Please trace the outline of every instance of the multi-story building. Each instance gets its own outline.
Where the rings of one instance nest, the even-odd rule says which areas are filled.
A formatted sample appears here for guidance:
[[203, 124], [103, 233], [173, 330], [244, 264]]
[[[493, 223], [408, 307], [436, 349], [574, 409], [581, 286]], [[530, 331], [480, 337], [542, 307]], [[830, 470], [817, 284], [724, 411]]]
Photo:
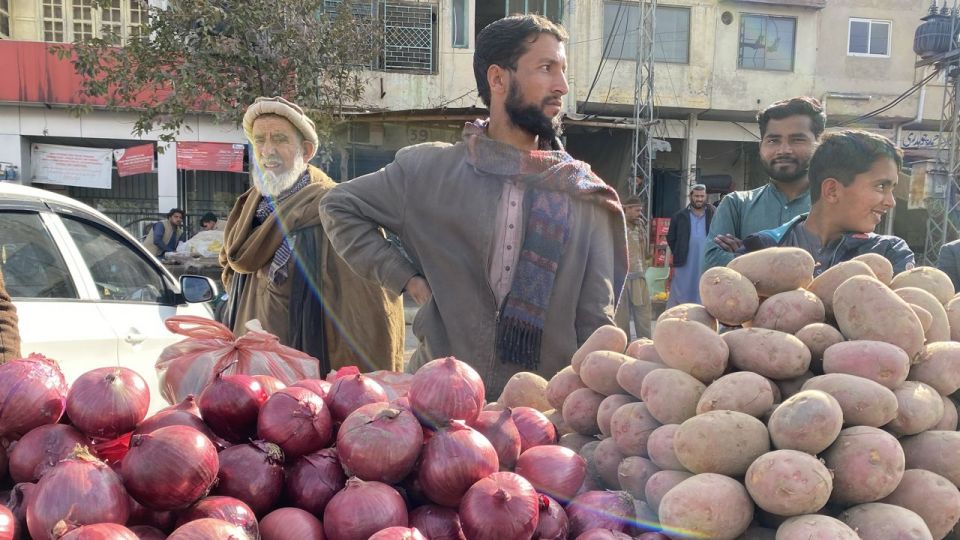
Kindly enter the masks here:
[[[930, 73], [916, 67], [912, 46], [914, 31], [930, 5], [916, 0], [658, 0], [655, 39], [655, 106], [654, 215], [668, 215], [683, 203], [686, 184], [696, 178], [707, 183], [715, 194], [765, 183], [757, 162], [756, 111], [773, 101], [803, 93], [824, 101], [832, 125], [849, 122], [887, 105]], [[475, 37], [487, 23], [515, 12], [537, 12], [564, 23], [571, 35], [567, 49], [570, 89], [565, 117], [567, 146], [571, 153], [592, 163], [600, 175], [623, 192], [630, 190], [638, 3], [634, 0], [363, 0], [369, 14], [383, 22], [384, 44], [378, 68], [367, 73], [369, 84], [329, 168], [333, 177], [346, 179], [381, 167], [404, 145], [435, 140], [457, 141], [462, 122], [484, 114], [476, 92], [472, 66]], [[76, 119], [66, 109], [76, 82], [39, 42], [71, 41], [113, 24], [134, 33], [145, 12], [135, 0], [114, 0], [107, 10], [89, 9], [89, 0], [0, 0], [0, 119], [0, 161], [19, 171], [19, 181], [33, 183], [31, 149], [36, 143], [121, 148], [141, 144], [130, 136], [131, 114], [97, 109]], [[68, 186], [68, 193], [106, 208], [126, 206], [152, 212], [183, 204], [190, 213], [209, 209], [223, 213], [247, 181], [243, 172], [186, 171], [177, 167], [178, 148], [174, 144], [158, 157], [156, 172], [121, 179], [115, 173], [109, 190]], [[938, 78], [889, 109], [852, 124], [886, 134], [914, 152], [934, 139], [942, 106], [942, 79]], [[198, 116], [178, 141], [243, 144], [242, 134], [233, 126], [220, 126]]]

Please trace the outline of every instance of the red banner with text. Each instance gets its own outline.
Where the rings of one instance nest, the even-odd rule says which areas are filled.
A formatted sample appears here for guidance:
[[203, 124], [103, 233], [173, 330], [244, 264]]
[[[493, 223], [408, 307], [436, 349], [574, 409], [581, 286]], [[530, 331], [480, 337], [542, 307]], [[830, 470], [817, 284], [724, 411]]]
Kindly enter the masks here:
[[152, 143], [127, 148], [114, 150], [114, 156], [119, 177], [123, 177], [153, 172], [154, 168], [154, 146]]
[[192, 142], [177, 142], [176, 146], [177, 156], [177, 168], [184, 170], [224, 171], [231, 172], [243, 172], [243, 161], [245, 149], [244, 144]]

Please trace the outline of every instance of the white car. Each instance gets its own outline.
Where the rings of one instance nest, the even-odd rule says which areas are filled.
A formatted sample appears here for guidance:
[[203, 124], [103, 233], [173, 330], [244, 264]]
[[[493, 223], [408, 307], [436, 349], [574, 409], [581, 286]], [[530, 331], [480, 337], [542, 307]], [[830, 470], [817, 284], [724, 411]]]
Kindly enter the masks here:
[[173, 315], [191, 315], [213, 318], [207, 302], [214, 297], [216, 287], [209, 278], [184, 275], [179, 282], [133, 237], [109, 218], [85, 204], [49, 191], [8, 183], [0, 182], [0, 270], [17, 309], [22, 354], [39, 353], [57, 360], [69, 383], [90, 369], [108, 366], [122, 366], [135, 370], [147, 381], [151, 394], [150, 413], [167, 406], [160, 394], [154, 365], [162, 349], [183, 338], [166, 330], [164, 320]]

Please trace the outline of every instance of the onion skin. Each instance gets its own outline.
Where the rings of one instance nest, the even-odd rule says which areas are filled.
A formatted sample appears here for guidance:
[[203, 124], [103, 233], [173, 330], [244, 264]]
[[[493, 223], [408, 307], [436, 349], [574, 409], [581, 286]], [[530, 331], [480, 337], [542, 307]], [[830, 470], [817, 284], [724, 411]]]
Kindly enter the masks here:
[[360, 374], [338, 378], [332, 385], [325, 399], [329, 403], [332, 416], [336, 422], [341, 422], [355, 410], [366, 404], [389, 401], [385, 391], [379, 383]]
[[70, 457], [59, 463], [45, 474], [28, 498], [27, 513], [27, 526], [32, 539], [43, 540], [53, 538], [52, 531], [58, 522], [65, 520], [77, 525], [104, 523], [124, 524], [129, 518], [129, 506], [127, 496], [120, 476], [104, 463], [98, 460], [83, 448], [79, 448]]
[[323, 399], [328, 406], [327, 396], [333, 384], [323, 379], [302, 379], [288, 386], [291, 387], [300, 387], [305, 388], [313, 392]]
[[310, 513], [302, 509], [286, 507], [275, 510], [263, 518], [260, 522], [260, 540], [325, 540], [322, 522]]
[[27, 508], [36, 489], [36, 484], [32, 483], [20, 483], [13, 486], [10, 492], [8, 500], [4, 504], [13, 514], [15, 521], [14, 539], [24, 539], [28, 538], [26, 516]]
[[294, 506], [315, 515], [322, 515], [327, 505], [334, 495], [345, 487], [347, 478], [342, 469], [336, 448], [328, 448], [301, 457], [288, 469], [285, 481], [285, 496], [287, 501]]
[[471, 540], [525, 540], [531, 538], [538, 525], [540, 500], [533, 486], [523, 477], [511, 472], [496, 472], [477, 482], [465, 493], [460, 504], [459, 512], [465, 535]]
[[130, 516], [126, 524], [130, 527], [138, 525], [149, 526], [164, 532], [164, 536], [175, 528], [176, 519], [177, 517], [175, 513], [170, 511], [159, 511], [150, 509], [145, 507], [128, 494], [128, 500], [130, 508]]
[[386, 403], [373, 403], [361, 407], [349, 415], [340, 426], [337, 436], [337, 449], [340, 460], [347, 474], [369, 481], [378, 481], [390, 484], [398, 483], [412, 471], [423, 445], [423, 431], [415, 416], [409, 411], [392, 408]]
[[189, 522], [178, 528], [166, 539], [169, 540], [253, 540], [244, 532], [242, 528], [219, 519], [206, 518]]
[[99, 439], [114, 439], [123, 434], [131, 432], [145, 417], [149, 408], [150, 398], [149, 390], [143, 378], [133, 370], [122, 367], [106, 367], [92, 370], [83, 374], [73, 382], [67, 395], [66, 412], [74, 426], [86, 435]]
[[347, 482], [345, 488], [335, 495], [325, 509], [323, 523], [325, 536], [330, 539], [343, 540], [368, 540], [370, 536], [383, 529], [395, 526], [408, 526], [408, 516], [405, 503], [397, 491], [388, 485], [378, 482], [366, 482], [357, 478], [350, 478]]
[[417, 528], [399, 527], [390, 527], [380, 531], [369, 537], [369, 540], [433, 540], [431, 539], [427, 539]]
[[584, 532], [575, 538], [578, 540], [632, 540], [632, 537], [622, 532], [609, 529], [594, 528]]
[[481, 411], [475, 421], [470, 425], [488, 439], [497, 451], [501, 470], [512, 470], [520, 455], [521, 445], [521, 437], [509, 409], [501, 411]]
[[151, 433], [162, 427], [174, 425], [182, 425], [194, 428], [210, 438], [218, 446], [222, 443], [209, 427], [201, 418], [195, 397], [191, 394], [178, 403], [163, 409], [142, 421], [133, 432], [134, 435]]
[[466, 540], [462, 528], [459, 516], [455, 510], [438, 505], [428, 504], [415, 508], [409, 515], [409, 525], [418, 529], [431, 540]]
[[564, 540], [568, 538], [569, 530], [569, 521], [563, 507], [555, 500], [545, 495], [539, 495], [539, 522], [533, 537], [534, 540]]
[[122, 463], [121, 470], [127, 490], [137, 501], [147, 508], [164, 511], [185, 508], [204, 496], [210, 489], [216, 479], [219, 466], [217, 451], [212, 442], [200, 432], [187, 426], [167, 426], [148, 434], [135, 436], [131, 439], [130, 448]]
[[468, 364], [451, 356], [431, 361], [424, 365], [414, 374], [408, 394], [412, 410], [423, 424], [429, 428], [434, 429], [446, 425], [452, 420], [461, 420], [469, 424], [475, 421], [484, 404], [485, 394], [484, 384], [478, 373]]
[[137, 525], [129, 527], [139, 540], [165, 540], [168, 536], [157, 528], [147, 525]]
[[[139, 538], [133, 531], [122, 525], [111, 523], [105, 523], [86, 525], [71, 529], [65, 522], [60, 522], [63, 526], [62, 529], [58, 529], [54, 536], [60, 540], [139, 540]], [[61, 534], [59, 530], [70, 531]]]
[[219, 469], [217, 473], [217, 483], [214, 489], [215, 494], [236, 498], [248, 505], [257, 516], [263, 515], [271, 510], [279, 499], [284, 486], [283, 453], [276, 445], [262, 441], [254, 441], [249, 444], [233, 446], [222, 451], [219, 456]]
[[513, 407], [510, 412], [520, 434], [521, 440], [521, 455], [529, 449], [541, 445], [554, 445], [558, 440], [556, 428], [542, 412], [530, 407]]
[[16, 536], [16, 531], [17, 521], [10, 509], [5, 506], [0, 506], [0, 540], [13, 540]]
[[564, 447], [553, 445], [545, 445], [531, 448], [522, 454], [516, 463], [515, 472], [525, 478], [540, 492], [548, 495], [560, 501], [567, 502], [575, 497], [586, 476], [587, 466], [586, 461], [574, 451]]
[[267, 393], [268, 397], [280, 390], [287, 388], [287, 385], [277, 378], [269, 375], [253, 375], [253, 378], [259, 381]]
[[488, 440], [478, 432], [458, 421], [453, 421], [448, 428], [439, 430], [424, 445], [417, 478], [423, 493], [434, 503], [453, 508], [459, 507], [461, 498], [474, 483], [499, 470], [499, 461], [495, 450]]
[[257, 428], [259, 438], [276, 444], [282, 449], [286, 459], [291, 460], [302, 455], [327, 447], [333, 439], [333, 423], [328, 407], [320, 397], [306, 388], [295, 387], [278, 390], [264, 403], [259, 413]]
[[578, 495], [567, 505], [566, 510], [570, 525], [570, 535], [574, 538], [591, 529], [609, 529], [621, 532], [627, 533], [635, 520], [635, 510], [633, 498], [624, 491], [588, 491]]
[[198, 400], [198, 406], [204, 421], [214, 433], [232, 443], [244, 443], [255, 435], [260, 408], [269, 396], [261, 383], [251, 376], [243, 375], [223, 375], [219, 372], [214, 379], [201, 393]]
[[31, 354], [27, 358], [16, 360], [0, 365], [0, 438], [18, 438], [38, 426], [57, 423], [65, 411], [68, 389], [65, 379], [56, 362], [39, 354]]
[[241, 501], [232, 497], [218, 496], [210, 496], [202, 499], [192, 506], [181, 513], [177, 523], [178, 527], [190, 521], [205, 518], [219, 519], [241, 527], [251, 538], [259, 538], [259, 529], [257, 519], [250, 507]]
[[28, 482], [37, 482], [45, 472], [70, 455], [77, 446], [89, 444], [89, 439], [71, 426], [63, 424], [52, 424], [37, 427], [29, 432], [13, 445], [9, 452], [9, 472], [12, 479], [15, 483]]

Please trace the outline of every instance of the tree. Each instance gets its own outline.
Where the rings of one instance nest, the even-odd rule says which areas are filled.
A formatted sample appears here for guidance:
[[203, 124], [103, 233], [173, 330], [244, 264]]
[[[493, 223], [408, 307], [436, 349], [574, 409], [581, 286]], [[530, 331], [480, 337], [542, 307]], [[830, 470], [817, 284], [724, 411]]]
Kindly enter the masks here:
[[[117, 47], [118, 37], [110, 35], [55, 48], [60, 58], [70, 58], [82, 80], [82, 95], [105, 100], [109, 108], [132, 109], [138, 113], [133, 134], [138, 136], [157, 129], [161, 141], [173, 141], [189, 115], [200, 112], [214, 115], [218, 121], [240, 124], [245, 108], [259, 96], [283, 96], [304, 108], [317, 124], [322, 148], [330, 142], [333, 127], [347, 106], [359, 99], [363, 86], [362, 70], [372, 65], [378, 54], [376, 25], [369, 9], [370, 3], [347, 0], [170, 0], [166, 8], [150, 7], [149, 20], [124, 47]], [[80, 106], [77, 113], [89, 112], [90, 106]]]

